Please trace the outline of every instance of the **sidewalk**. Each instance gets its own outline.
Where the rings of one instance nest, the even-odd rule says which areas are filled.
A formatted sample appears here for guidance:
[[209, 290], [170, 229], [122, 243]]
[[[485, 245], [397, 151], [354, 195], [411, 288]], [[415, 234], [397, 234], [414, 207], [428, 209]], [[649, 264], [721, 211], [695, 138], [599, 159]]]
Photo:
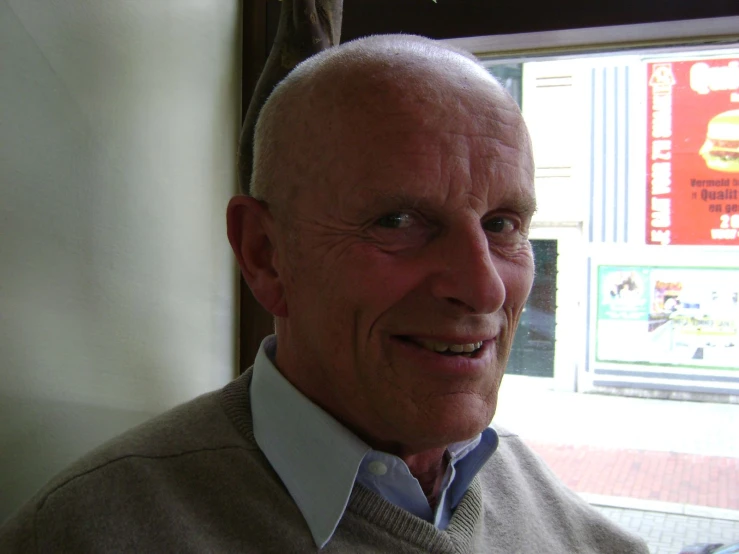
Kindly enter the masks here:
[[507, 374], [503, 380], [494, 422], [516, 432], [523, 438], [534, 443], [557, 445], [588, 446], [592, 448], [676, 453], [727, 458], [739, 458], [739, 405], [636, 398], [604, 395], [553, 391], [549, 380]]
[[703, 506], [739, 511], [739, 458], [733, 458], [676, 453], [623, 449], [609, 449], [578, 445], [556, 445], [533, 441], [526, 442], [543, 458], [557, 475], [571, 488], [577, 492], [637, 499]]
[[541, 455], [564, 482], [577, 492], [608, 496], [739, 511], [739, 405], [648, 399], [554, 391], [550, 380], [510, 375], [504, 378], [494, 422], [517, 433]]
[[595, 505], [596, 509], [604, 515], [626, 529], [646, 540], [652, 554], [677, 554], [686, 545], [701, 543], [713, 543], [730, 544], [739, 540], [739, 522], [723, 520], [655, 512], [648, 512], [612, 507], [603, 507]]

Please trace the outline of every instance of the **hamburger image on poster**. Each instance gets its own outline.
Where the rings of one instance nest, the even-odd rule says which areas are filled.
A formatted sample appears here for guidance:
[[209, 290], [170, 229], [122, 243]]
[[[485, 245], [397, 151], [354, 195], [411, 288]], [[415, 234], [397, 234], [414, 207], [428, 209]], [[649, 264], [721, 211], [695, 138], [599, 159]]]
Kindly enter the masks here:
[[711, 119], [708, 124], [706, 141], [701, 148], [699, 153], [703, 158], [707, 167], [716, 171], [739, 173], [739, 110], [732, 110], [718, 114]]

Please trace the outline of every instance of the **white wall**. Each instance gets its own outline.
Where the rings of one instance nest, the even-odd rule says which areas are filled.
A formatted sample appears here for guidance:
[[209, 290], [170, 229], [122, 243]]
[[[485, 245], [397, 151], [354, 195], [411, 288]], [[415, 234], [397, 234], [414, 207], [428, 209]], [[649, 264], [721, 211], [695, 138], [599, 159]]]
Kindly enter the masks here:
[[65, 464], [99, 442], [167, 408], [228, 381], [235, 372], [235, 271], [225, 235], [224, 210], [228, 198], [236, 189], [235, 156], [240, 111], [240, 10], [238, 0], [64, 0], [0, 0], [0, 521]]

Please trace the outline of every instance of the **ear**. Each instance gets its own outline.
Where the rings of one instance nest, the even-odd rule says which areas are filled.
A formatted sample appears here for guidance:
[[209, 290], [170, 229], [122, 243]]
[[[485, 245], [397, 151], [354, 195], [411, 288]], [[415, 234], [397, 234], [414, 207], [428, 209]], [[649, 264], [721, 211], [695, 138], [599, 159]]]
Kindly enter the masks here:
[[277, 266], [278, 260], [275, 232], [275, 222], [266, 204], [248, 196], [238, 195], [230, 200], [227, 210], [227, 228], [228, 238], [243, 276], [258, 302], [268, 311], [277, 317], [287, 317], [287, 310], [282, 277]]

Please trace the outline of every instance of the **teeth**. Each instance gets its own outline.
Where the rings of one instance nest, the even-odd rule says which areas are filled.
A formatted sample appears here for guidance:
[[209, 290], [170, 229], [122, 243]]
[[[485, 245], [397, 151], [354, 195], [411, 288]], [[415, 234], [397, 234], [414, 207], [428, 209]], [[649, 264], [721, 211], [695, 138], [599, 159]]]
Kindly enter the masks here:
[[427, 349], [440, 353], [450, 351], [454, 353], [472, 353], [481, 348], [483, 343], [482, 341], [474, 343], [462, 344], [452, 344], [430, 340], [420, 339], [416, 342]]
[[439, 342], [435, 342], [431, 341], [432, 343], [432, 347], [431, 349], [437, 352], [441, 353], [445, 352], [449, 349], [449, 345]]

